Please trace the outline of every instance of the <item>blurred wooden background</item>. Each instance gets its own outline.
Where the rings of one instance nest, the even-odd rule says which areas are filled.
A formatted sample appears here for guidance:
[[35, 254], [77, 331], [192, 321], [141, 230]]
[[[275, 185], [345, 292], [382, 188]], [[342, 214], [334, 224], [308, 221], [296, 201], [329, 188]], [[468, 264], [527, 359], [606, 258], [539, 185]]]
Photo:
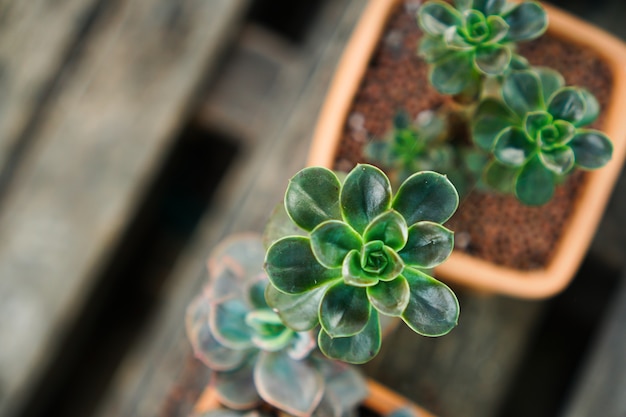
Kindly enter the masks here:
[[[204, 261], [212, 246], [227, 234], [239, 231], [260, 231], [268, 212], [280, 201], [288, 178], [303, 167], [315, 119], [339, 56], [365, 4], [365, 0], [318, 0], [301, 3], [285, 0], [0, 0], [0, 345], [0, 417], [73, 416], [185, 416], [207, 374], [192, 358], [183, 331], [184, 307], [205, 281]], [[458, 290], [463, 310], [461, 325], [448, 337], [435, 340], [420, 338], [401, 328], [385, 342], [383, 353], [363, 370], [444, 417], [587, 416], [620, 417], [625, 416], [626, 368], [624, 356], [626, 337], [624, 258], [626, 251], [626, 180], [622, 176], [586, 261], [571, 288], [555, 299], [533, 303]], [[626, 40], [626, 3], [619, 0], [556, 2]], [[398, 345], [408, 353], [397, 356]]]

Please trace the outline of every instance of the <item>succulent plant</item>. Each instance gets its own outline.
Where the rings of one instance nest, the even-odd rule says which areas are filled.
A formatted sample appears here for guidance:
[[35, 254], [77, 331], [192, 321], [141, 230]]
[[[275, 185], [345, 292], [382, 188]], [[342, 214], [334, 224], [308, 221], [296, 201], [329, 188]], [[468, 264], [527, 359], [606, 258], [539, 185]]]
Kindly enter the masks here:
[[245, 236], [226, 241], [214, 251], [209, 261], [210, 281], [203, 293], [189, 305], [186, 318], [187, 333], [197, 357], [212, 370], [212, 381], [221, 404], [234, 409], [245, 410], [256, 406], [263, 401], [294, 416], [338, 417], [362, 400], [366, 393], [365, 381], [357, 372], [345, 364], [329, 360], [314, 351], [316, 344], [310, 332], [296, 332], [285, 326], [276, 313], [269, 308], [264, 299], [267, 277], [262, 269], [265, 251], [259, 236]]
[[304, 168], [291, 179], [285, 195], [285, 209], [291, 220], [300, 228], [303, 235], [286, 236], [274, 242], [267, 251], [265, 267], [272, 285], [267, 287], [266, 300], [288, 326], [298, 331], [310, 330], [321, 324], [317, 342], [321, 351], [329, 357], [352, 363], [362, 363], [374, 358], [381, 345], [379, 314], [401, 318], [415, 332], [429, 336], [445, 335], [456, 325], [459, 313], [458, 302], [453, 292], [445, 285], [422, 271], [440, 265], [449, 255], [453, 247], [453, 233], [442, 225], [457, 209], [458, 195], [453, 185], [443, 175], [428, 171], [414, 174], [402, 184], [394, 197], [388, 177], [379, 169], [362, 163], [349, 172], [343, 183], [331, 170], [319, 167]]
[[430, 80], [433, 86], [440, 92], [446, 94], [458, 94], [470, 90], [473, 96], [479, 90], [483, 77], [503, 75], [511, 65], [526, 61], [515, 53], [516, 42], [531, 40], [541, 35], [547, 29], [547, 16], [544, 10], [536, 1], [524, 1], [520, 3], [509, 3], [505, 0], [454, 0], [453, 5], [439, 0], [433, 0], [425, 3], [418, 12], [418, 22], [424, 33], [418, 52], [431, 65]]
[[602, 132], [584, 127], [596, 119], [599, 113], [599, 105], [594, 96], [585, 89], [566, 86], [562, 77], [558, 72], [545, 68], [536, 68], [532, 70], [514, 71], [504, 77], [501, 99], [487, 98], [480, 103], [472, 123], [472, 137], [478, 146], [493, 153], [495, 160], [486, 171], [486, 181], [497, 189], [514, 191], [519, 200], [528, 205], [541, 205], [550, 200], [559, 181], [575, 167], [586, 169], [595, 169], [603, 166], [610, 160], [613, 148], [610, 139]]

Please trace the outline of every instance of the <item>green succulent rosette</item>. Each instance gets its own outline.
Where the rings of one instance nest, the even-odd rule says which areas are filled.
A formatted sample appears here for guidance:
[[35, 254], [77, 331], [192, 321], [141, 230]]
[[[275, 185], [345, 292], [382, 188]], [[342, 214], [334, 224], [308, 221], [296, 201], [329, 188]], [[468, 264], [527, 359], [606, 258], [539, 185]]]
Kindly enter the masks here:
[[262, 269], [265, 249], [259, 236], [250, 235], [227, 240], [214, 251], [209, 261], [210, 281], [203, 293], [189, 305], [186, 317], [186, 330], [196, 356], [212, 370], [212, 379], [219, 401], [233, 410], [249, 410], [265, 402], [294, 416], [340, 417], [357, 405], [366, 396], [366, 385], [361, 375], [347, 365], [330, 360], [315, 352], [315, 339], [310, 332], [297, 332], [285, 326], [277, 314], [268, 307], [264, 295], [268, 280]]
[[602, 167], [611, 159], [613, 146], [609, 138], [602, 132], [584, 127], [596, 119], [599, 113], [599, 104], [593, 95], [585, 89], [566, 86], [563, 78], [558, 72], [545, 68], [536, 68], [532, 70], [515, 71], [507, 75], [503, 81], [501, 99], [488, 98], [481, 102], [472, 121], [472, 136], [478, 146], [493, 153], [495, 160], [486, 170], [485, 181], [498, 190], [514, 192], [519, 200], [528, 205], [540, 205], [549, 201], [553, 196], [556, 184], [575, 167], [590, 170]]
[[322, 352], [329, 357], [352, 363], [365, 363], [377, 354], [381, 345], [379, 314], [400, 318], [412, 329], [421, 335], [436, 336], [448, 333], [457, 323], [459, 308], [456, 296], [447, 286], [422, 271], [440, 265], [449, 256], [453, 248], [453, 232], [441, 225], [455, 213], [458, 203], [458, 193], [445, 176], [432, 172], [415, 173], [403, 182], [394, 197], [388, 177], [375, 166], [363, 164], [353, 168], [342, 183], [332, 171], [319, 167], [305, 168], [291, 179], [285, 195], [285, 209], [291, 220], [302, 230], [303, 234], [284, 237], [274, 242], [267, 251], [265, 267], [271, 284], [266, 291], [267, 302], [290, 328], [300, 331], [312, 330], [319, 324], [318, 344]]
[[446, 94], [457, 94], [470, 91], [474, 94], [479, 91], [483, 76], [503, 76], [509, 67], [525, 60], [515, 53], [515, 46], [517, 42], [530, 40], [539, 37], [547, 28], [547, 14], [540, 4], [534, 1], [526, 1], [519, 3], [510, 3], [505, 0], [456, 0], [451, 4], [438, 0], [433, 0], [425, 3], [418, 11], [418, 23], [424, 34], [419, 46], [419, 54], [431, 65], [430, 78], [431, 84], [440, 92]]

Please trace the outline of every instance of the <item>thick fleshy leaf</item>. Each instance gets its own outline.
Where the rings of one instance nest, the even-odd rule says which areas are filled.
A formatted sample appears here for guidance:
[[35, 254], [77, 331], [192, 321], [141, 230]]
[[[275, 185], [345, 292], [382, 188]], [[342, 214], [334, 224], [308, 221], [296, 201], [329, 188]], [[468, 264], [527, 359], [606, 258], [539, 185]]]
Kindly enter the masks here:
[[396, 277], [401, 271], [403, 267], [403, 262], [394, 250], [385, 246], [382, 241], [373, 241], [367, 243], [363, 248], [360, 255], [360, 266], [366, 276], [380, 278], [378, 279], [390, 280]]
[[553, 172], [557, 175], [562, 175], [568, 172], [574, 165], [575, 156], [571, 148], [567, 146], [562, 146], [546, 151], [542, 151], [540, 154], [540, 158], [545, 167]]
[[578, 127], [584, 126], [593, 122], [596, 120], [600, 112], [600, 106], [595, 96], [585, 89], [579, 89], [580, 92], [585, 102], [585, 113], [581, 119], [574, 125]]
[[292, 220], [287, 213], [283, 202], [275, 207], [265, 225], [262, 238], [264, 248], [269, 248], [275, 241], [288, 236], [306, 236], [308, 233], [296, 225]]
[[355, 335], [361, 331], [366, 326], [370, 316], [371, 307], [364, 288], [347, 285], [343, 282], [339, 282], [331, 286], [322, 298], [319, 311], [320, 323], [325, 332], [334, 337], [343, 337]]
[[341, 402], [333, 392], [325, 390], [322, 398], [320, 402], [310, 417], [342, 417], [344, 411], [342, 408]]
[[544, 103], [548, 103], [552, 95], [559, 90], [565, 85], [565, 81], [563, 77], [560, 73], [555, 70], [545, 67], [535, 67], [533, 69], [539, 77], [542, 86]]
[[494, 154], [498, 161], [504, 164], [512, 166], [522, 166], [528, 158], [537, 151], [537, 144], [530, 141], [522, 129], [516, 127], [512, 127], [504, 130], [497, 139], [494, 149]]
[[520, 168], [508, 166], [501, 163], [494, 159], [488, 166], [485, 171], [484, 180], [492, 189], [502, 193], [514, 193], [515, 182], [520, 170]]
[[488, 151], [492, 149], [496, 139], [502, 130], [516, 123], [516, 118], [501, 101], [487, 98], [481, 102], [473, 118], [472, 129], [472, 136], [475, 143], [481, 148]]
[[378, 283], [379, 277], [374, 274], [370, 274], [363, 270], [361, 263], [361, 253], [357, 250], [350, 252], [346, 257], [342, 269], [342, 275], [346, 284], [358, 287], [365, 287], [374, 285]]
[[348, 253], [353, 250], [360, 250], [362, 243], [361, 237], [354, 229], [344, 222], [335, 220], [322, 223], [311, 232], [311, 246], [313, 253], [319, 262], [327, 268], [340, 268], [343, 262]]
[[[268, 285], [268, 280], [267, 276], [265, 272], [261, 272], [256, 278], [249, 283], [248, 290], [248, 295], [247, 299], [250, 301], [250, 305], [255, 309], [262, 309], [268, 307], [265, 298], [265, 290]], [[262, 266], [262, 262], [258, 264]]]
[[311, 353], [317, 346], [316, 340], [313, 336], [312, 332], [296, 332], [293, 337], [290, 345], [285, 350], [290, 357], [295, 360], [302, 360], [308, 357]]
[[304, 230], [311, 231], [319, 224], [328, 220], [341, 220], [341, 214], [339, 205], [340, 181], [332, 171], [322, 167], [309, 167], [298, 172], [290, 181], [285, 194], [285, 209], [293, 221]]
[[422, 221], [415, 224], [409, 228], [409, 237], [406, 245], [399, 254], [407, 265], [423, 269], [429, 269], [439, 265], [447, 259], [453, 250], [454, 244], [454, 233], [440, 224], [426, 221]]
[[503, 74], [504, 72], [509, 66], [511, 59], [511, 50], [505, 46], [497, 44], [493, 44], [477, 48], [475, 58], [475, 64], [480, 71], [490, 76], [495, 76]]
[[306, 361], [294, 360], [283, 352], [262, 352], [259, 356], [257, 363], [254, 369], [254, 380], [260, 396], [269, 404], [292, 415], [299, 417], [309, 417], [321, 401], [324, 391], [324, 382], [321, 374]]
[[[505, 38], [508, 32], [509, 28], [508, 24], [504, 20], [501, 16], [496, 15], [492, 15], [487, 17], [487, 22], [490, 29], [490, 33], [489, 37], [488, 42], [492, 44], [500, 42], [501, 40]], [[513, 54], [511, 54], [511, 59], [513, 59]]]
[[606, 135], [599, 131], [593, 130], [580, 130], [569, 143], [575, 155], [575, 162], [577, 166], [586, 169], [596, 169], [606, 165], [612, 156], [613, 149], [613, 145], [611, 141]]
[[523, 167], [517, 179], [515, 190], [516, 195], [521, 202], [527, 205], [541, 205], [547, 203], [552, 197], [554, 193], [554, 174], [543, 165], [538, 155], [536, 155]]
[[323, 354], [330, 358], [335, 359], [354, 364], [359, 364], [367, 362], [374, 358], [380, 350], [381, 344], [381, 337], [379, 320], [377, 311], [372, 309], [368, 323], [360, 333], [350, 337], [332, 337], [322, 329], [319, 333], [318, 341], [318, 345]]
[[408, 283], [403, 276], [399, 276], [395, 279], [387, 282], [381, 280], [377, 285], [367, 288], [367, 295], [371, 305], [384, 315], [397, 317], [402, 314], [409, 302], [410, 292]]
[[326, 392], [332, 392], [339, 401], [343, 411], [352, 410], [360, 404], [366, 398], [369, 393], [366, 380], [362, 374], [354, 367], [339, 361], [330, 361], [320, 355], [320, 357], [312, 357], [311, 360], [316, 368], [320, 370], [326, 382]]
[[266, 289], [266, 299], [269, 306], [277, 311], [277, 313], [285, 324], [293, 330], [302, 332], [313, 329], [319, 323], [318, 318], [319, 305], [322, 297], [327, 288], [325, 285], [300, 294], [286, 294], [279, 291], [272, 285], [268, 285]]
[[246, 349], [252, 347], [252, 330], [246, 323], [245, 318], [249, 311], [249, 307], [244, 304], [240, 299], [229, 299], [218, 302], [211, 303], [209, 318], [209, 323], [214, 337], [222, 344], [232, 349]]
[[366, 229], [363, 236], [366, 242], [377, 240], [383, 241], [385, 245], [395, 250], [399, 250], [405, 245], [407, 237], [408, 229], [407, 223], [400, 213], [394, 210], [389, 210], [379, 216], [370, 223]]
[[400, 187], [394, 199], [392, 207], [402, 215], [405, 219], [407, 224], [410, 226], [419, 221], [430, 221], [438, 223], [443, 223], [449, 219], [454, 213], [458, 205], [459, 198], [456, 190], [452, 183], [443, 175], [433, 172], [425, 171], [416, 173], [407, 179]]
[[507, 75], [504, 79], [502, 87], [502, 91], [503, 99], [507, 106], [511, 109], [522, 119], [525, 117], [526, 113], [544, 109], [544, 103], [539, 76], [531, 71], [516, 71]]
[[187, 335], [193, 348], [195, 356], [213, 370], [220, 371], [231, 370], [241, 365], [251, 352], [244, 350], [237, 350], [226, 347], [219, 343], [213, 336], [209, 324], [209, 319], [210, 305], [206, 297], [200, 296], [195, 299], [189, 306], [187, 310], [185, 323]]
[[253, 329], [252, 336], [252, 341], [259, 349], [267, 351], [275, 351], [284, 349], [289, 344], [295, 335], [294, 331], [286, 327], [282, 322], [276, 313], [268, 308], [250, 311], [246, 317], [246, 324]]
[[473, 0], [473, 8], [480, 11], [486, 16], [500, 14], [506, 2], [505, 0]]
[[444, 284], [418, 270], [406, 268], [403, 275], [407, 280], [410, 290], [410, 301], [401, 317], [412, 330], [424, 336], [441, 336], [452, 330], [457, 324], [459, 313], [459, 306], [457, 298], [450, 288]]
[[578, 123], [585, 116], [586, 104], [581, 92], [577, 88], [566, 87], [554, 94], [548, 105], [548, 110], [554, 117], [556, 119], [564, 120], [574, 124]]
[[471, 51], [475, 48], [471, 41], [467, 39], [467, 35], [460, 33], [458, 27], [449, 27], [443, 35], [445, 46], [448, 51]]
[[506, 39], [510, 41], [521, 41], [535, 39], [546, 31], [548, 24], [548, 19], [545, 10], [537, 3], [533, 1], [526, 1], [516, 6], [502, 16], [509, 25], [509, 31]]
[[558, 138], [557, 145], [564, 145], [568, 143], [572, 139], [576, 133], [576, 129], [574, 125], [568, 122], [562, 120], [558, 120], [554, 122], [554, 126], [557, 130], [558, 134], [557, 135]]
[[389, 209], [391, 201], [391, 185], [386, 175], [379, 169], [371, 165], [363, 164], [359, 164], [350, 172], [346, 178], [342, 188], [340, 197], [341, 205], [341, 211], [346, 222], [355, 229], [358, 233], [362, 234], [369, 223], [375, 218]]
[[537, 111], [528, 113], [524, 122], [524, 126], [527, 133], [532, 139], [536, 141], [539, 137], [539, 133], [542, 128], [551, 124], [554, 118], [548, 112], [542, 111]]
[[276, 242], [269, 248], [266, 256], [265, 267], [270, 281], [278, 290], [290, 294], [299, 294], [321, 286], [341, 276], [341, 269], [327, 269], [318, 262], [311, 248], [310, 239], [303, 237], [287, 237]]
[[443, 58], [450, 53], [446, 44], [443, 38], [439, 36], [433, 36], [425, 35], [420, 42], [419, 46], [418, 53], [426, 62], [431, 63], [435, 62]]
[[430, 74], [430, 82], [440, 93], [453, 95], [461, 93], [469, 87], [471, 83], [477, 83], [478, 75], [474, 68], [473, 55], [472, 51], [456, 51], [445, 56], [433, 64]]
[[461, 25], [462, 21], [461, 17], [458, 11], [448, 4], [437, 0], [434, 0], [423, 5], [418, 12], [418, 22], [423, 31], [431, 35], [442, 35], [448, 27]]
[[230, 408], [240, 410], [249, 409], [254, 407], [261, 403], [261, 399], [258, 393], [255, 384], [253, 375], [254, 371], [254, 364], [256, 361], [256, 356], [248, 361], [241, 367], [236, 370], [228, 372], [218, 372], [214, 374], [214, 382], [219, 401], [226, 406]]

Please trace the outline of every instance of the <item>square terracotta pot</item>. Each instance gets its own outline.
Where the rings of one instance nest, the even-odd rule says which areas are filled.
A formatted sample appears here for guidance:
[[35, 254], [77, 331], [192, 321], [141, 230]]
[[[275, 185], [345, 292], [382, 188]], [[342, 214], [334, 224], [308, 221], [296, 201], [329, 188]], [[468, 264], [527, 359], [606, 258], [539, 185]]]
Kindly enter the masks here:
[[[601, 128], [614, 142], [613, 158], [605, 167], [589, 173], [583, 188], [580, 192], [575, 206], [551, 258], [544, 268], [526, 271], [500, 266], [455, 250], [450, 258], [434, 272], [444, 282], [455, 283], [483, 290], [524, 298], [546, 298], [563, 290], [573, 278], [590, 244], [623, 164], [626, 148], [626, 47], [624, 43], [603, 31], [553, 7], [543, 4], [549, 15], [548, 33], [567, 42], [592, 50], [609, 67], [613, 77], [613, 86], [608, 108], [602, 109], [606, 120]], [[319, 165], [332, 168], [344, 126], [353, 101], [372, 55], [394, 7], [400, 0], [370, 0], [348, 44], [341, 60], [321, 111], [308, 160], [308, 166]]]

